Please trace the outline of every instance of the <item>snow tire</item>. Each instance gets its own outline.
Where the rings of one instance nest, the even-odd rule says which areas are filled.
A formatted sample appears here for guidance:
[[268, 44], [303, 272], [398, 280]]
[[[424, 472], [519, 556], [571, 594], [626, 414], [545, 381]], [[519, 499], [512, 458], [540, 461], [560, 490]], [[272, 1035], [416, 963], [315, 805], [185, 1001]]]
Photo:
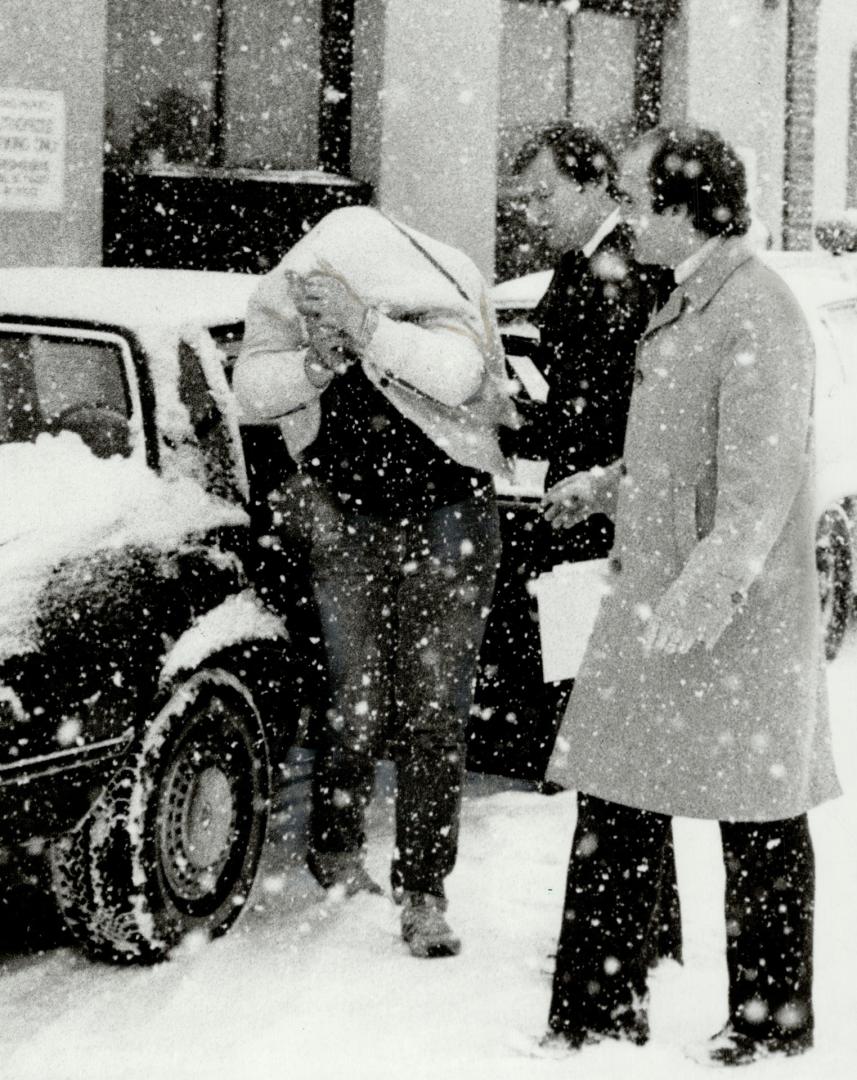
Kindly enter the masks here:
[[199, 671], [176, 690], [145, 731], [123, 765], [85, 817], [51, 848], [52, 885], [66, 924], [94, 957], [119, 963], [152, 963], [163, 959], [188, 933], [199, 932], [208, 937], [224, 933], [240, 914], [252, 886], [264, 842], [270, 798], [270, 774], [267, 744], [251, 694], [237, 678], [221, 669]]
[[822, 516], [819, 523], [816, 553], [822, 614], [823, 637], [826, 659], [831, 662], [837, 656], [846, 632], [851, 612], [851, 585], [852, 563], [849, 542], [848, 527], [837, 512], [829, 511]]

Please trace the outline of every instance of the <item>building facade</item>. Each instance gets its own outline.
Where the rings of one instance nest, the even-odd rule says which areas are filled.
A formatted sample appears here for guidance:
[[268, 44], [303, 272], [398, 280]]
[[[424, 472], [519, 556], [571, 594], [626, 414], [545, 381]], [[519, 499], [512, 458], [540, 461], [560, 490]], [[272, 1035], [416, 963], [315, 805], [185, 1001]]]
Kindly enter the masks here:
[[[754, 207], [775, 246], [810, 247], [815, 222], [857, 206], [857, 7], [852, 0], [426, 0], [39, 0], [0, 0], [0, 264], [19, 264], [147, 261], [263, 269], [279, 248], [257, 254], [266, 233], [285, 246], [330, 205], [368, 198], [415, 226], [466, 249], [489, 275], [498, 265], [502, 277], [526, 268], [526, 256], [510, 240], [510, 161], [526, 135], [540, 125], [567, 117], [597, 126], [618, 141], [654, 123], [690, 120], [720, 129], [742, 152], [751, 176]], [[232, 213], [234, 219], [218, 238], [215, 224]]]
[[39, 5], [0, 0], [0, 265], [97, 264], [101, 258], [101, 191], [104, 137], [106, 12], [107, 0], [40, 0]]

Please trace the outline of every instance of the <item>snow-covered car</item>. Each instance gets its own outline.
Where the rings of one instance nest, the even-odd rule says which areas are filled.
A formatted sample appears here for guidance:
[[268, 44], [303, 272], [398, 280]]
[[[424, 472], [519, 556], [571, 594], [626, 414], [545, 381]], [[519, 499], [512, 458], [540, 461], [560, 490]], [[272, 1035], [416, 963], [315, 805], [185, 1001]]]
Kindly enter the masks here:
[[[855, 608], [857, 593], [857, 269], [851, 256], [834, 257], [824, 252], [766, 252], [763, 257], [785, 280], [798, 299], [811, 326], [816, 345], [817, 377], [815, 401], [818, 472], [817, 563], [827, 658], [835, 658]], [[538, 333], [527, 319], [550, 283], [551, 271], [541, 271], [494, 286], [493, 298], [502, 327], [509, 361], [520, 381], [531, 424], [515, 481], [502, 494], [507, 501], [536, 496], [546, 468], [539, 458], [538, 409], [549, 387], [531, 358]]]
[[253, 588], [245, 565], [256, 546], [249, 537], [248, 484], [236, 413], [215, 342], [242, 319], [252, 278], [164, 270], [0, 269], [0, 857], [21, 847], [47, 853], [53, 891], [65, 921], [94, 956], [147, 962], [164, 957], [188, 932], [223, 933], [240, 913], [253, 881], [265, 836], [273, 768], [295, 737], [298, 707], [285, 626]]

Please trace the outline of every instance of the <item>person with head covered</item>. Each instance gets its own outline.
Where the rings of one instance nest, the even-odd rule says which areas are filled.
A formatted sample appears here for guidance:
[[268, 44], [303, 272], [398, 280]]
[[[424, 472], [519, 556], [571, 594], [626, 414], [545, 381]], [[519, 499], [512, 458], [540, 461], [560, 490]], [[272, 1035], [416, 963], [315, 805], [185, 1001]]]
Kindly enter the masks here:
[[507, 383], [503, 351], [482, 274], [465, 254], [365, 206], [331, 212], [263, 279], [249, 305], [244, 346], [234, 375], [234, 391], [250, 416], [278, 420], [304, 481], [301, 498], [308, 503], [313, 586], [322, 621], [331, 687], [331, 708], [319, 739], [314, 773], [309, 866], [324, 887], [342, 886], [347, 894], [381, 891], [364, 867], [364, 813], [373, 791], [375, 757], [383, 737], [392, 742], [397, 767], [396, 844], [391, 875], [394, 898], [402, 903], [402, 934], [412, 953], [419, 957], [456, 955], [461, 943], [446, 921], [445, 881], [456, 860], [467, 721], [481, 639], [494, 588], [500, 541], [492, 476], [509, 468], [498, 444], [498, 426], [518, 424]]

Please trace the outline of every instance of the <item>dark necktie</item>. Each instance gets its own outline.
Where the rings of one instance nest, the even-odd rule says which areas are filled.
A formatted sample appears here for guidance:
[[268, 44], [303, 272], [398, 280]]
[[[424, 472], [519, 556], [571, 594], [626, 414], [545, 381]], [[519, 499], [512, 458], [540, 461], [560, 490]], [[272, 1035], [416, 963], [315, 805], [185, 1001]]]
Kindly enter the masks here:
[[665, 306], [670, 296], [676, 287], [675, 275], [673, 269], [664, 269], [656, 288], [655, 293], [655, 301], [652, 312], [658, 311]]

